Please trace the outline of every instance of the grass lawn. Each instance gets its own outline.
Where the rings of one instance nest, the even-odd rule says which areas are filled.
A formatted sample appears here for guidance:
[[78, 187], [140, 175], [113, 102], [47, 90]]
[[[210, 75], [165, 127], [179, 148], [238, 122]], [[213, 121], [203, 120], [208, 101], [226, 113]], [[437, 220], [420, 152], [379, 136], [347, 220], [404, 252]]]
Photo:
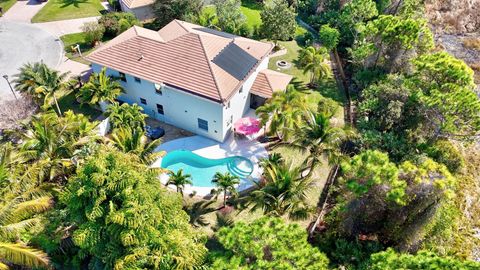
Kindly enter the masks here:
[[59, 102], [60, 109], [64, 112], [70, 110], [71, 110], [75, 113], [80, 113], [84, 115], [89, 117], [89, 119], [93, 121], [94, 120], [103, 113], [86, 104], [81, 106], [80, 105], [76, 100], [74, 93], [70, 93], [70, 94], [60, 99]]
[[[302, 42], [301, 37], [306, 30], [302, 28], [297, 28], [297, 39], [285, 42], [279, 42], [283, 47], [287, 49], [287, 54], [270, 59], [269, 68], [273, 70], [277, 69], [275, 63], [279, 60], [286, 60], [292, 63], [292, 68], [278, 71], [282, 72], [295, 76], [294, 82], [298, 87], [306, 96], [309, 107], [315, 108], [320, 100], [327, 97], [333, 99], [336, 103], [337, 109], [334, 117], [337, 125], [344, 125], [344, 115], [343, 106], [344, 98], [341, 91], [340, 92], [333, 77], [319, 84], [318, 88], [314, 90], [305, 87], [309, 80], [309, 76], [295, 65], [295, 60], [297, 59]], [[313, 175], [313, 181], [312, 186], [308, 194], [308, 203], [314, 208], [317, 204], [321, 193], [329, 173], [330, 167], [325, 159], [320, 166], [318, 166]], [[282, 154], [286, 161], [294, 166], [300, 166], [305, 160], [308, 154], [297, 149], [293, 149], [287, 146], [279, 146], [270, 150], [270, 152], [276, 152]], [[234, 222], [242, 221], [248, 223], [264, 215], [261, 211], [250, 212], [248, 208], [242, 211], [236, 210], [231, 214]], [[202, 228], [209, 236], [213, 235], [217, 220], [215, 212], [206, 215], [206, 219], [211, 224]], [[313, 219], [309, 219], [298, 221], [292, 221], [285, 217], [285, 221], [289, 223], [296, 223], [305, 229]], [[193, 201], [198, 200], [198, 198], [186, 198], [187, 201]], [[214, 206], [220, 207], [222, 203], [220, 199]], [[217, 247], [213, 239], [212, 247]]]
[[35, 23], [71, 19], [88, 17], [99, 16], [101, 15], [100, 11], [104, 10], [104, 7], [101, 5], [100, 0], [49, 0], [47, 4], [32, 18], [32, 22]]
[[255, 28], [260, 26], [262, 22], [261, 19], [260, 13], [262, 9], [262, 5], [258, 2], [254, 0], [245, 0], [243, 1], [242, 2], [241, 10], [244, 15], [245, 15], [247, 22], [248, 26], [252, 29], [256, 29]]
[[[95, 49], [95, 48], [85, 41], [85, 33], [81, 32], [83, 33], [78, 33], [68, 34], [60, 37], [60, 38], [64, 44], [64, 48], [66, 53], [66, 55], [69, 59], [85, 64], [90, 64], [89, 62], [85, 60], [77, 54], [73, 54], [72, 51], [72, 46], [79, 44], [83, 56], [87, 55]], [[103, 42], [107, 42], [110, 38], [105, 38], [101, 41]]]
[[3, 13], [6, 13], [10, 7], [11, 7], [18, 1], [16, 0], [0, 0], [0, 7], [3, 8]]
[[[262, 22], [261, 19], [260, 13], [262, 8], [261, 4], [253, 0], [243, 0], [242, 3], [241, 10], [244, 15], [245, 15], [247, 24], [252, 30], [260, 26]], [[215, 14], [215, 6], [213, 5], [208, 5], [204, 7], [203, 12], [209, 14]]]

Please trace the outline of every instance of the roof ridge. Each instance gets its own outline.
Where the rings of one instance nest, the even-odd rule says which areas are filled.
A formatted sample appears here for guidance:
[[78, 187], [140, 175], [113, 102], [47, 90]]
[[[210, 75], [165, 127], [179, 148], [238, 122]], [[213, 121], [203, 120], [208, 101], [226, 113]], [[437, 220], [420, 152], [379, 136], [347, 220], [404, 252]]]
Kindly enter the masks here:
[[215, 73], [212, 68], [210, 59], [209, 58], [207, 55], [206, 49], [202, 40], [201, 35], [193, 33], [191, 34], [195, 34], [199, 40], [205, 57], [207, 61], [209, 69], [216, 87], [216, 89], [219, 95], [220, 99], [220, 100], [223, 104], [223, 97], [221, 92], [219, 86]]
[[183, 25], [182, 25], [181, 21], [182, 23], [183, 21], [176, 19], [173, 20], [179, 25], [188, 33], [193, 33], [191, 32]]

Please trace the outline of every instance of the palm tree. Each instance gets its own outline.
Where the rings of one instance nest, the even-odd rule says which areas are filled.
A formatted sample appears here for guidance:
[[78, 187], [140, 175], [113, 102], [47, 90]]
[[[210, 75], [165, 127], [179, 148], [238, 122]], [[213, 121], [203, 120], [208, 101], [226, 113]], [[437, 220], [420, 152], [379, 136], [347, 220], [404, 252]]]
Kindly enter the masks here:
[[41, 213], [49, 209], [52, 205], [52, 197], [46, 193], [37, 189], [23, 192], [0, 205], [0, 269], [11, 269], [7, 264], [11, 264], [31, 268], [50, 268], [49, 258], [43, 251], [29, 247], [28, 245], [20, 240], [20, 234], [33, 227], [41, 221], [34, 215]]
[[123, 127], [134, 129], [138, 127], [143, 128], [145, 125], [145, 121], [146, 115], [142, 113], [143, 108], [137, 104], [130, 105], [126, 103], [121, 105], [117, 102], [115, 102], [108, 107], [105, 113], [109, 119], [112, 129]]
[[27, 94], [33, 97], [36, 101], [44, 99], [41, 95], [35, 91], [39, 85], [37, 81], [40, 81], [39, 75], [41, 71], [43, 63], [41, 62], [37, 62], [32, 64], [28, 63], [23, 66], [18, 70], [20, 70], [19, 74], [15, 75], [16, 79], [12, 82], [15, 83], [15, 89], [21, 93]]
[[65, 81], [69, 73], [61, 73], [48, 67], [47, 65], [42, 62], [38, 62], [33, 64], [29, 63], [20, 68], [20, 73], [14, 76], [17, 78], [14, 81], [16, 90], [22, 93], [30, 94], [38, 102], [43, 102], [43, 109], [50, 108], [52, 103], [55, 103], [59, 115], [61, 115], [61, 111], [58, 102], [58, 97], [67, 94], [68, 86], [68, 82]]
[[96, 124], [90, 122], [86, 116], [68, 111], [63, 118], [52, 112], [42, 114], [34, 116], [30, 124], [25, 125], [26, 132], [21, 133], [22, 143], [19, 149], [19, 156], [29, 163], [25, 171], [25, 177], [36, 178], [39, 182], [50, 181], [62, 176], [66, 177], [69, 173], [73, 172], [74, 164], [75, 151], [85, 145], [94, 140], [97, 136], [95, 130]]
[[82, 103], [87, 103], [91, 105], [96, 105], [100, 102], [108, 102], [113, 103], [120, 94], [124, 91], [122, 87], [119, 82], [111, 77], [106, 75], [106, 68], [103, 68], [100, 73], [94, 73], [90, 76], [89, 81], [80, 88], [76, 96]]
[[215, 201], [210, 201], [202, 200], [194, 203], [188, 204], [186, 204], [183, 208], [185, 212], [189, 215], [190, 219], [190, 224], [191, 224], [195, 227], [197, 227], [206, 226], [210, 224], [207, 220], [205, 216], [206, 215], [217, 210], [211, 205], [215, 203]]
[[228, 192], [232, 195], [236, 195], [237, 193], [235, 186], [239, 184], [240, 180], [238, 176], [233, 175], [228, 172], [224, 173], [217, 172], [214, 176], [212, 180], [212, 181], [216, 186], [217, 187], [215, 191], [217, 195], [223, 192], [223, 207], [227, 206], [226, 205], [226, 198]]
[[280, 153], [275, 153], [275, 152], [271, 154], [266, 158], [264, 158], [260, 159], [259, 164], [259, 166], [265, 169], [265, 168], [270, 167], [274, 167], [284, 163], [284, 159]]
[[325, 60], [327, 53], [326, 49], [322, 47], [317, 47], [309, 46], [301, 51], [300, 53], [298, 62], [303, 69], [305, 73], [311, 73], [310, 81], [311, 86], [315, 86], [317, 82], [329, 77], [331, 74], [330, 66]]
[[259, 189], [252, 192], [249, 197], [247, 205], [252, 206], [251, 211], [255, 211], [261, 208], [265, 215], [281, 216], [288, 214], [289, 218], [296, 219], [306, 219], [311, 211], [311, 207], [307, 203], [307, 192], [311, 186], [311, 182], [310, 178], [303, 178], [301, 174], [301, 168], [289, 166], [283, 163], [280, 164], [272, 166], [267, 170], [264, 171], [264, 184], [256, 183]]
[[185, 185], [189, 184], [191, 185], [193, 183], [190, 174], [183, 174], [183, 169], [180, 169], [176, 172], [171, 171], [167, 174], [169, 174], [169, 178], [167, 184], [166, 182], [167, 187], [169, 185], [175, 185], [176, 187], [177, 192], [179, 192], [183, 197], [183, 190], [185, 186]]
[[262, 125], [266, 126], [270, 120], [269, 130], [270, 134], [275, 134], [281, 140], [287, 141], [290, 137], [294, 130], [301, 120], [302, 111], [305, 109], [306, 105], [305, 96], [299, 92], [290, 84], [285, 91], [280, 91], [274, 92], [272, 97], [263, 105], [257, 108], [256, 112], [261, 121]]
[[121, 128], [117, 129], [112, 133], [111, 137], [111, 141], [115, 147], [116, 147], [121, 151], [127, 153], [132, 153], [138, 156], [143, 163], [149, 165], [152, 163], [165, 153], [163, 152], [155, 152], [156, 148], [161, 145], [161, 139], [157, 139], [149, 142], [148, 138], [145, 136], [145, 132], [140, 128], [138, 127], [134, 129], [128, 128]]
[[314, 171], [315, 168], [322, 163], [322, 158], [326, 157], [329, 163], [338, 163], [338, 160], [341, 156], [341, 145], [345, 142], [347, 138], [353, 135], [352, 130], [332, 126], [330, 122], [331, 117], [324, 113], [313, 113], [312, 111], [308, 111], [305, 116], [305, 122], [301, 127], [299, 132], [297, 132], [292, 144], [289, 145], [308, 152], [308, 156], [305, 161], [305, 166], [309, 171], [307, 176], [310, 177]]

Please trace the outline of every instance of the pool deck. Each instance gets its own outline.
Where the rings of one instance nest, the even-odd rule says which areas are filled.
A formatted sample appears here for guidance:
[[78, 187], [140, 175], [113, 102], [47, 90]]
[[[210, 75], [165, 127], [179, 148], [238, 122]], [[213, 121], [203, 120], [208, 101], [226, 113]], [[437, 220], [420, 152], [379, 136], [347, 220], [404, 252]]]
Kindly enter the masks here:
[[[183, 138], [170, 141], [163, 144], [156, 149], [158, 151], [164, 151], [168, 152], [176, 150], [189, 150], [204, 157], [212, 159], [217, 159], [232, 156], [242, 156], [251, 160], [254, 165], [254, 169], [249, 179], [243, 180], [237, 188], [238, 192], [244, 190], [252, 186], [253, 184], [252, 180], [257, 181], [259, 180], [263, 170], [258, 165], [258, 161], [262, 158], [268, 157], [268, 152], [262, 144], [256, 140], [242, 139], [236, 138], [232, 135], [230, 136], [222, 143], [213, 140], [202, 136], [197, 135], [189, 137]], [[200, 196], [205, 196], [210, 194], [212, 189], [211, 187], [197, 187], [189, 185], [184, 188], [184, 192], [185, 196], [194, 192]], [[162, 174], [160, 178], [161, 181], [164, 185], [168, 179], [168, 175]], [[161, 158], [151, 165], [154, 167], [160, 167], [161, 162]]]

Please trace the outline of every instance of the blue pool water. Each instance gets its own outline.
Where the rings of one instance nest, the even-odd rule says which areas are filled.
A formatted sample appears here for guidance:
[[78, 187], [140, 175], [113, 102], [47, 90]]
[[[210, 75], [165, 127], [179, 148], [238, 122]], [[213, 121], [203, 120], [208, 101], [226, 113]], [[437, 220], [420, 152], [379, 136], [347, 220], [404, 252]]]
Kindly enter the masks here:
[[183, 169], [184, 174], [190, 174], [192, 177], [193, 186], [204, 187], [213, 187], [214, 185], [211, 181], [215, 173], [219, 172], [223, 173], [228, 172], [241, 178], [247, 178], [253, 171], [253, 163], [247, 158], [239, 156], [235, 156], [219, 159], [212, 159], [206, 158], [186, 150], [176, 150], [168, 153], [162, 160], [161, 167], [176, 172], [180, 169]]

